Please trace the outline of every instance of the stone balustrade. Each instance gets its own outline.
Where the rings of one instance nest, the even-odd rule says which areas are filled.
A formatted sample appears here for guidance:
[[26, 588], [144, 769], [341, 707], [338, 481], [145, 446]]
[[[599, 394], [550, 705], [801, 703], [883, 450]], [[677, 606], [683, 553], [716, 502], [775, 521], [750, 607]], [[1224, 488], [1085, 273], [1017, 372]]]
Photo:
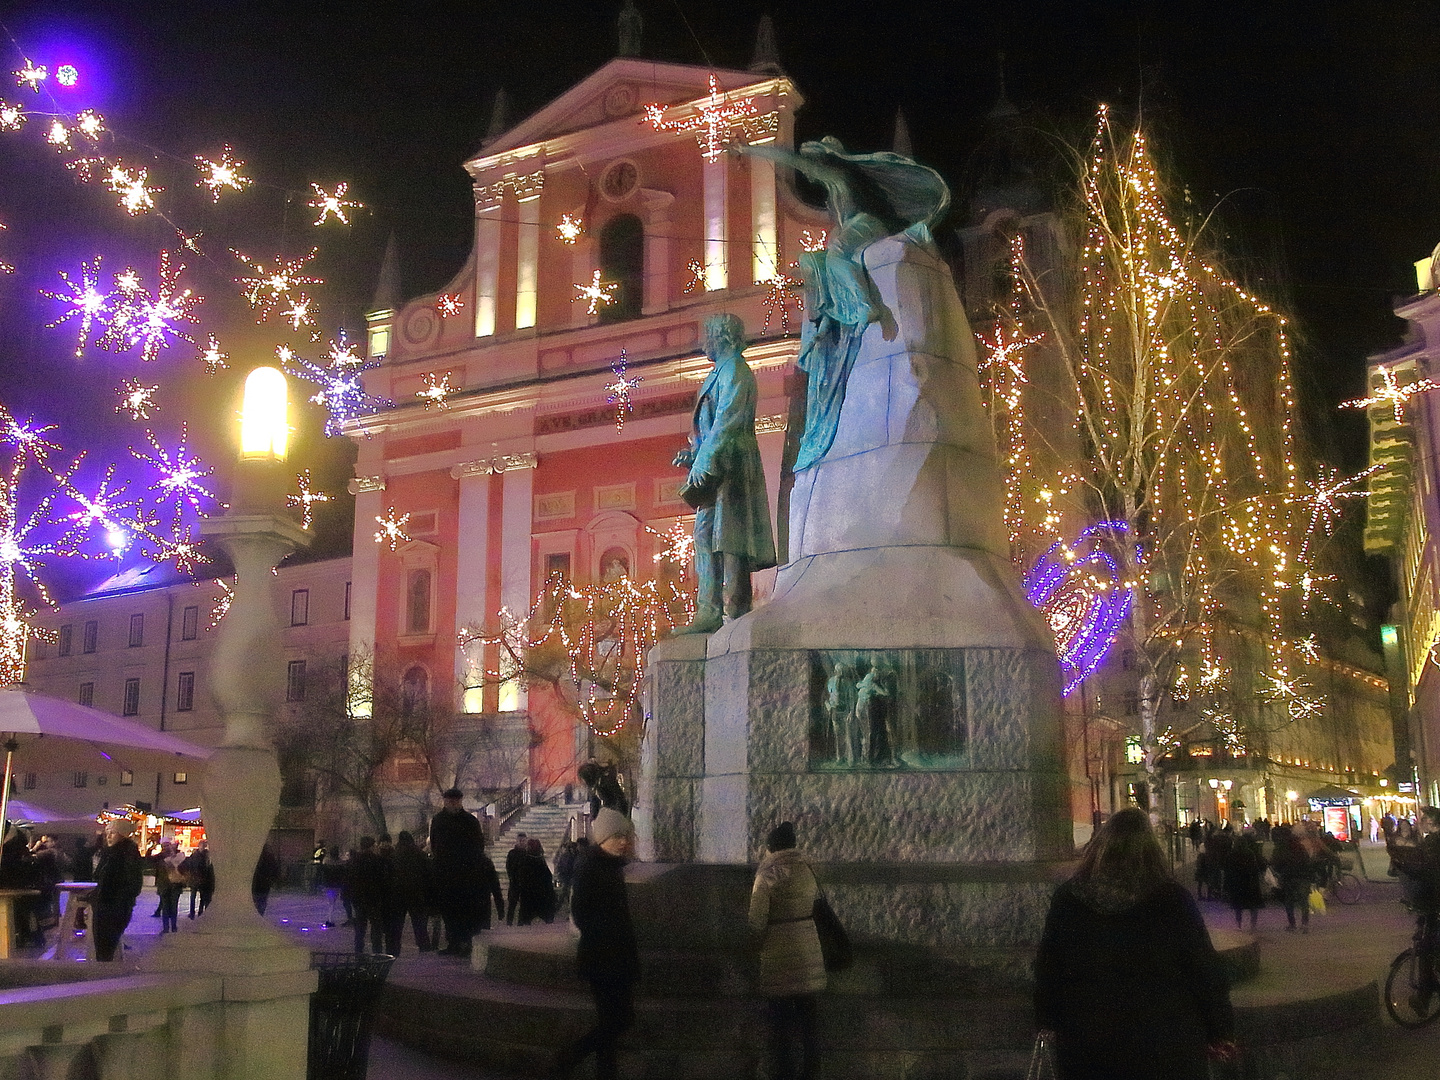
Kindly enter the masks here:
[[[231, 1073], [227, 1059], [227, 1018], [234, 1023], [234, 1004], [291, 993], [303, 999], [315, 986], [315, 973], [306, 971], [262, 977], [263, 987], [250, 985], [254, 978], [181, 973], [129, 974], [119, 977], [0, 991], [0, 1080], [59, 1080], [74, 1076], [92, 1076], [100, 1080], [158, 1080], [162, 1078], [217, 1080]], [[295, 985], [279, 987], [276, 980]]]

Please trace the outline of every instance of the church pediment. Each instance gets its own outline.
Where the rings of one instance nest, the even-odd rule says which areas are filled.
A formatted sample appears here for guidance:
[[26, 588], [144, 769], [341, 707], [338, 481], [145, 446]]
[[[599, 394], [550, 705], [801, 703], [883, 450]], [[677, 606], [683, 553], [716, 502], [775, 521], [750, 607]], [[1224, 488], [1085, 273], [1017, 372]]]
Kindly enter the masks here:
[[[466, 165], [472, 174], [511, 151], [549, 139], [629, 117], [639, 118], [644, 105], [652, 103], [676, 104], [698, 99], [709, 92], [709, 79], [713, 69], [695, 66], [657, 63], [629, 58], [616, 58], [487, 146]], [[722, 90], [735, 90], [769, 81], [771, 77], [747, 72], [719, 69], [713, 71]]]

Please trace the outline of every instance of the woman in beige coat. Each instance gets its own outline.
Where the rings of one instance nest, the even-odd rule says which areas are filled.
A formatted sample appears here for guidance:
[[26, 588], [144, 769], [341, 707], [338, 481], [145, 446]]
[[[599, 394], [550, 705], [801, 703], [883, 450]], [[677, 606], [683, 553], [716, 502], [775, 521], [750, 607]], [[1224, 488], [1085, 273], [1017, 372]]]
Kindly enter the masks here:
[[[818, 935], [813, 920], [813, 908], [819, 890], [813, 871], [797, 850], [794, 824], [785, 822], [773, 829], [767, 840], [768, 853], [759, 866], [753, 886], [748, 922], [760, 945], [758, 992], [768, 999], [770, 1075], [774, 1080], [810, 1080], [818, 1074], [816, 1027], [817, 995], [826, 987], [826, 974]], [[793, 1044], [797, 1035], [802, 1048], [798, 1068], [794, 1058]]]

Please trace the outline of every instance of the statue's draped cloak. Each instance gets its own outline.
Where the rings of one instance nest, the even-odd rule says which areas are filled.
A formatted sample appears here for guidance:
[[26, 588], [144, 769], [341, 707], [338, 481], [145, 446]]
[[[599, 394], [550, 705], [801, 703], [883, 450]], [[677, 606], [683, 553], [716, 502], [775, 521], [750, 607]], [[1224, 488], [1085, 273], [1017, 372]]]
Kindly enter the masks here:
[[739, 352], [722, 353], [700, 388], [693, 416], [692, 444], [696, 450], [691, 472], [720, 480], [714, 502], [697, 509], [694, 537], [698, 550], [721, 552], [747, 558], [749, 571], [777, 565], [766, 484], [754, 427], [759, 394], [755, 377]]
[[801, 154], [829, 167], [833, 175], [824, 180], [837, 225], [825, 251], [802, 253], [799, 264], [805, 283], [806, 324], [798, 364], [808, 374], [806, 423], [794, 468], [797, 473], [822, 459], [833, 444], [845, 395], [848, 378], [867, 325], [881, 320], [886, 310], [864, 265], [864, 249], [879, 239], [904, 231], [917, 242], [930, 243], [929, 227], [941, 217], [949, 205], [949, 191], [943, 179], [932, 170], [896, 153], [850, 154], [830, 138], [804, 146]]

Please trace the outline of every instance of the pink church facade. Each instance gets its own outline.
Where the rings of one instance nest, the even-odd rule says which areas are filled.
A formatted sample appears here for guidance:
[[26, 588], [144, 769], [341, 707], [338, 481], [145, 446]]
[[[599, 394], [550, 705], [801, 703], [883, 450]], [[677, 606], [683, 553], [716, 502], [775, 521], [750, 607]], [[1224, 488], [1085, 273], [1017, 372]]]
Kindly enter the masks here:
[[[743, 319], [751, 344], [745, 353], [761, 388], [756, 426], [773, 514], [777, 509], [801, 315], [796, 291], [783, 302], [770, 282], [825, 232], [827, 216], [801, 202], [773, 163], [728, 152], [708, 161], [705, 131], [655, 130], [642, 106], [661, 103], [666, 121], [703, 123], [703, 112], [720, 100], [732, 117], [715, 125], [717, 142], [790, 143], [799, 93], [784, 76], [732, 71], [709, 70], [621, 58], [612, 62], [464, 162], [475, 191], [475, 235], [471, 258], [444, 290], [368, 314], [368, 356], [383, 363], [366, 374], [367, 391], [395, 401], [395, 408], [353, 421], [345, 429], [358, 445], [350, 650], [391, 661], [408, 684], [467, 713], [502, 717], [529, 725], [530, 777], [539, 791], [568, 783], [590, 740], [582, 725], [544, 689], [497, 683], [498, 648], [460, 645], [465, 627], [497, 631], [501, 609], [523, 617], [553, 574], [583, 586], [624, 573], [638, 583], [654, 578], [664, 532], [692, 517], [675, 492], [684, 473], [670, 462], [687, 437], [696, 389], [710, 367], [699, 346], [706, 316], [729, 311]], [[622, 349], [635, 385], [621, 430], [609, 399]], [[406, 516], [405, 541], [376, 543], [377, 520]], [[592, 307], [580, 287], [595, 284], [614, 298]], [[442, 404], [419, 395], [434, 386], [450, 388]], [[775, 516], [783, 561], [785, 513]], [[572, 240], [560, 227], [571, 221], [584, 227]]]

